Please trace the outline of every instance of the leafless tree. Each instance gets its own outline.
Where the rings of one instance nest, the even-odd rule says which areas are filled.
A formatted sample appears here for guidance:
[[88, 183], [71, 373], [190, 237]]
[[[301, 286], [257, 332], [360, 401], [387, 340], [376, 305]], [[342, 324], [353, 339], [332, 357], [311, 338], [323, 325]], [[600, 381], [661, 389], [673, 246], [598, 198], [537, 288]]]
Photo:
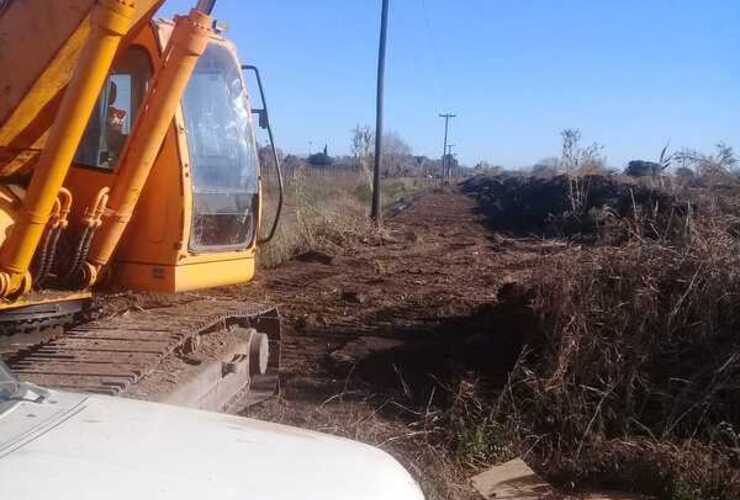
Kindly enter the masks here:
[[566, 129], [561, 132], [562, 142], [561, 158], [559, 163], [561, 168], [569, 175], [582, 175], [603, 172], [606, 161], [603, 152], [604, 147], [600, 144], [595, 142], [588, 146], [583, 147], [580, 143], [581, 139], [581, 133], [579, 129]]
[[[401, 175], [417, 168], [418, 164], [416, 158], [412, 156], [412, 149], [400, 136], [397, 132], [391, 131], [383, 135], [383, 175]], [[351, 152], [359, 168], [371, 179], [372, 175], [372, 162], [374, 155], [374, 130], [366, 125], [358, 125], [351, 130]]]
[[716, 154], [710, 155], [687, 149], [678, 152], [673, 155], [674, 160], [684, 168], [692, 168], [698, 176], [711, 180], [718, 180], [731, 174], [736, 172], [738, 160], [732, 147], [720, 141], [716, 146]]
[[374, 145], [374, 132], [369, 126], [365, 125], [362, 126], [358, 124], [351, 131], [352, 135], [351, 152], [356, 159], [367, 157], [371, 156]]
[[365, 174], [370, 185], [372, 184], [372, 171], [371, 167], [372, 159], [372, 152], [374, 148], [374, 132], [369, 126], [365, 125], [362, 126], [358, 124], [351, 131], [352, 135], [351, 144], [351, 151], [356, 162], [359, 167]]
[[606, 158], [602, 155], [603, 146], [595, 142], [585, 148], [580, 145], [581, 133], [579, 129], [566, 129], [561, 132], [562, 142], [560, 165], [569, 178], [569, 195], [572, 213], [579, 214], [585, 206], [588, 193], [587, 187], [581, 178], [583, 175], [601, 174], [605, 173]]
[[396, 131], [389, 131], [383, 135], [383, 168], [385, 176], [409, 175], [416, 165], [416, 161], [412, 154], [412, 149], [400, 136]]

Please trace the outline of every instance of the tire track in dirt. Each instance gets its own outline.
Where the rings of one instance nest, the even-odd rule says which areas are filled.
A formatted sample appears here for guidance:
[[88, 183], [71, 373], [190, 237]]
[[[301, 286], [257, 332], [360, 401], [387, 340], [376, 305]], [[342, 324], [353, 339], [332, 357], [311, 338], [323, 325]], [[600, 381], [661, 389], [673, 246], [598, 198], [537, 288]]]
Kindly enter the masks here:
[[411, 206], [385, 222], [382, 230], [344, 248], [342, 253], [329, 256], [316, 251], [273, 270], [261, 270], [254, 282], [244, 286], [221, 290], [224, 294], [249, 300], [276, 303], [284, 320], [283, 375], [289, 385], [292, 378], [314, 377], [332, 379], [337, 375], [326, 370], [326, 362], [331, 353], [360, 337], [421, 338], [447, 324], [465, 326], [464, 319], [473, 315], [482, 307], [495, 304], [497, 293], [502, 284], [523, 279], [529, 271], [528, 260], [537, 259], [543, 254], [542, 241], [508, 240], [491, 232], [477, 208], [477, 203], [454, 187], [432, 190], [417, 198]]

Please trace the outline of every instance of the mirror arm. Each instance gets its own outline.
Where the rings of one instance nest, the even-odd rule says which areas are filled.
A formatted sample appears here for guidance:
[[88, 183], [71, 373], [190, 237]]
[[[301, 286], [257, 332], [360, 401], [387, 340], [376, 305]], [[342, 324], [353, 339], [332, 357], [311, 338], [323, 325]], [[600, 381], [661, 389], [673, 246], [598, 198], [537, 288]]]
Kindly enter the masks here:
[[271, 126], [269, 121], [268, 108], [259, 71], [256, 66], [248, 65], [242, 65], [242, 70], [253, 71], [255, 75], [263, 107], [262, 109], [254, 109], [251, 111], [260, 115], [260, 126], [263, 126], [263, 117], [265, 127], [267, 130], [277, 177], [279, 192], [278, 204], [275, 216], [270, 230], [266, 238], [258, 239], [258, 244], [265, 244], [271, 241], [275, 235], [279, 222], [284, 202], [284, 189], [282, 173], [272, 131]]

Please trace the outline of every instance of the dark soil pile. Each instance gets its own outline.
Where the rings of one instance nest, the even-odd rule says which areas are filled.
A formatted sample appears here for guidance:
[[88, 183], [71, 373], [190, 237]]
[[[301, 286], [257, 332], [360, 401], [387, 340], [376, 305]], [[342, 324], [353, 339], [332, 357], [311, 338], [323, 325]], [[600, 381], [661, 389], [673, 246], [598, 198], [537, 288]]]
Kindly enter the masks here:
[[665, 192], [629, 182], [614, 176], [591, 175], [574, 178], [566, 175], [539, 177], [500, 175], [496, 176], [475, 176], [462, 183], [463, 191], [477, 198], [483, 212], [494, 230], [525, 234], [533, 233], [548, 236], [594, 236], [606, 225], [620, 219], [629, 219], [647, 225], [686, 212], [686, 207], [673, 197]]

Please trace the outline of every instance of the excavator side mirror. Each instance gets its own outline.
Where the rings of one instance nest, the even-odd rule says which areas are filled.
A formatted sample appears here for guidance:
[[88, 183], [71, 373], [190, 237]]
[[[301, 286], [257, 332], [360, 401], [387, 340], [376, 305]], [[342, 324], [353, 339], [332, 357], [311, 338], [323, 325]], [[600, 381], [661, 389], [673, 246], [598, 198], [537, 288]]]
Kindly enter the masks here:
[[265, 129], [269, 128], [269, 120], [268, 115], [266, 109], [251, 108], [251, 113], [258, 115], [258, 124], [261, 129]]
[[265, 129], [269, 128], [269, 120], [267, 112], [265, 109], [252, 109], [252, 112], [258, 114], [258, 123], [260, 128]]
[[252, 108], [251, 112], [258, 115], [258, 124], [261, 129], [269, 129], [269, 120], [262, 82], [261, 81], [259, 70], [256, 66], [248, 65], [242, 65], [241, 67], [243, 71], [250, 71], [254, 73], [256, 78], [263, 108]]

